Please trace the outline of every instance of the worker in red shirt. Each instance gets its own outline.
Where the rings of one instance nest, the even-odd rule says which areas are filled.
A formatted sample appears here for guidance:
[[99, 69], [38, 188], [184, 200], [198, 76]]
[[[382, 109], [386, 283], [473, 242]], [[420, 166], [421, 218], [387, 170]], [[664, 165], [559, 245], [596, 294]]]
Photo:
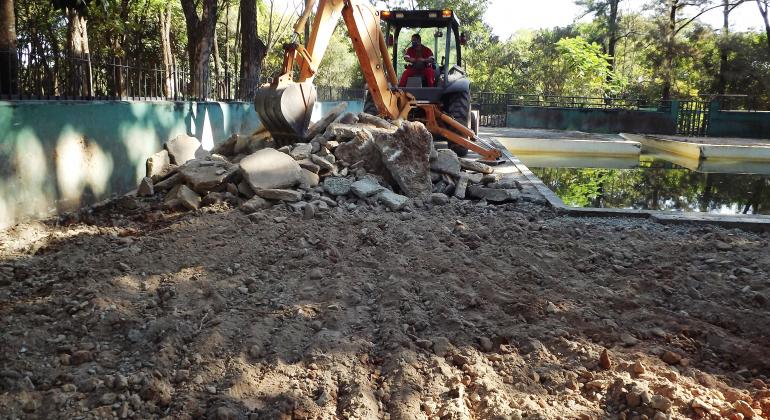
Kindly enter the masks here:
[[433, 67], [435, 60], [433, 53], [428, 47], [421, 44], [421, 38], [419, 34], [413, 34], [411, 40], [411, 46], [407, 49], [404, 57], [406, 62], [410, 63], [403, 73], [400, 82], [398, 86], [405, 87], [409, 77], [423, 77], [426, 79], [427, 87], [435, 87], [435, 72]]

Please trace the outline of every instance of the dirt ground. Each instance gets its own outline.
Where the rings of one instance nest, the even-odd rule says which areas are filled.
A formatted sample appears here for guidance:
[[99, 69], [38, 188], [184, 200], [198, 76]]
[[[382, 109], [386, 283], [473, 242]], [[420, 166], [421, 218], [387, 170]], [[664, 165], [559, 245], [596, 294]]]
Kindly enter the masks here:
[[559, 217], [548, 208], [526, 203], [487, 207], [465, 202], [401, 213], [376, 211], [363, 206], [320, 213], [308, 221], [280, 206], [248, 217], [226, 206], [195, 213], [166, 214], [122, 199], [75, 223], [24, 224], [0, 234], [0, 418], [203, 418], [226, 419], [255, 418], [526, 419], [549, 418], [738, 418], [770, 416], [770, 261], [769, 235], [706, 227], [670, 227], [639, 220]]

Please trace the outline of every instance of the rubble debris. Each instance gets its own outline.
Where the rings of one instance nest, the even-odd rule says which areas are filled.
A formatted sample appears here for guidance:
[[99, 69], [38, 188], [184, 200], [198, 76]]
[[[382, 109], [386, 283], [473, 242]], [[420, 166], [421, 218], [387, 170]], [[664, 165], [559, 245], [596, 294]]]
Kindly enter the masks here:
[[518, 200], [520, 195], [520, 191], [513, 189], [501, 189], [484, 187], [479, 185], [473, 185], [468, 188], [468, 194], [472, 197], [478, 199], [484, 199], [490, 202], [499, 203], [510, 202], [514, 202]]
[[383, 204], [392, 211], [397, 211], [403, 209], [409, 201], [408, 197], [401, 195], [395, 193], [389, 190], [384, 190], [377, 195], [378, 201]]
[[324, 133], [330, 124], [336, 120], [347, 108], [348, 106], [347, 102], [341, 102], [335, 106], [323, 117], [318, 121], [310, 126], [307, 133], [307, 138], [311, 139], [320, 134]]
[[429, 159], [433, 145], [432, 136], [425, 126], [418, 122], [402, 122], [400, 127], [393, 133], [386, 131], [373, 132], [375, 143], [382, 155], [383, 162], [400, 189], [406, 196], [413, 197], [430, 193], [432, 189], [430, 174], [430, 164]]
[[199, 195], [185, 185], [183, 184], [178, 184], [167, 193], [163, 204], [168, 208], [184, 208], [190, 210], [196, 210], [200, 207], [201, 199]]
[[292, 202], [296, 202], [302, 200], [302, 193], [298, 191], [294, 190], [286, 189], [260, 189], [255, 191], [256, 195], [265, 199], [270, 200]]
[[150, 156], [146, 161], [146, 172], [145, 176], [150, 178], [155, 181], [165, 178], [172, 169], [170, 157], [168, 151], [164, 149]]
[[214, 191], [233, 177], [238, 170], [238, 165], [216, 160], [208, 160], [194, 159], [179, 167], [179, 173], [182, 178], [183, 182], [198, 194], [206, 194], [207, 192]]
[[323, 186], [324, 190], [329, 194], [335, 196], [343, 196], [348, 194], [351, 190], [352, 182], [350, 179], [341, 177], [328, 177], [324, 179]]
[[167, 150], [172, 162], [177, 165], [181, 165], [191, 160], [205, 158], [209, 153], [203, 149], [199, 140], [193, 137], [182, 134], [166, 142], [164, 147]]
[[294, 159], [289, 156], [274, 149], [267, 148], [258, 151], [241, 160], [239, 164], [241, 173], [254, 191], [261, 189], [288, 188], [295, 186], [302, 180], [302, 175], [301, 168]]
[[357, 197], [361, 198], [365, 198], [373, 196], [386, 189], [378, 183], [372, 179], [367, 177], [359, 180], [351, 184], [351, 190]]
[[457, 155], [454, 151], [447, 149], [442, 150], [438, 150], [436, 159], [430, 163], [430, 169], [436, 172], [449, 175], [455, 177], [459, 177], [461, 168], [460, 162]]
[[137, 189], [137, 196], [144, 197], [150, 197], [154, 195], [154, 188], [151, 177], [144, 177], [141, 181]]
[[459, 158], [459, 163], [462, 169], [466, 169], [467, 170], [484, 174], [491, 174], [494, 172], [494, 168], [481, 162], [466, 158]]

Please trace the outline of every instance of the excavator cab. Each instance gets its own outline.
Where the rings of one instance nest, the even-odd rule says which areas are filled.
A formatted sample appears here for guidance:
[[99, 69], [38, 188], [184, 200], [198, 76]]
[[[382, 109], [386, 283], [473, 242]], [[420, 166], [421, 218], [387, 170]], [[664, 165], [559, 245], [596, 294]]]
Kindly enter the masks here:
[[[394, 65], [400, 79], [408, 64], [403, 57], [413, 34], [419, 34], [422, 39], [422, 44], [430, 48], [435, 59], [435, 79], [432, 87], [428, 87], [427, 81], [416, 78], [409, 80], [401, 89], [413, 95], [419, 103], [435, 104], [444, 112], [466, 127], [473, 128], [477, 126], [472, 120], [470, 90], [470, 81], [463, 66], [461, 46], [465, 44], [466, 35], [460, 32], [459, 20], [452, 10], [394, 10], [380, 11], [380, 17], [384, 24]], [[376, 108], [367, 94], [365, 112], [376, 113]], [[465, 155], [468, 149], [450, 142], [450, 147], [461, 155]], [[417, 114], [423, 111], [417, 107], [413, 112]], [[412, 115], [417, 119], [422, 115]]]

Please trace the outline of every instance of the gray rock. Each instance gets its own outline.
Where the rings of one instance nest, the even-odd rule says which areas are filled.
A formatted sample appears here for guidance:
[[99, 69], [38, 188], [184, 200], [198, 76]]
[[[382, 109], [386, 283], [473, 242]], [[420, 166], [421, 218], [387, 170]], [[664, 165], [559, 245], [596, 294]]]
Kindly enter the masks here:
[[303, 211], [303, 219], [308, 220], [313, 219], [315, 215], [315, 209], [314, 205], [308, 203], [304, 206]]
[[188, 162], [179, 168], [179, 172], [182, 176], [183, 182], [198, 194], [204, 194], [208, 192], [220, 189], [220, 187], [234, 176], [238, 170], [238, 165], [220, 161], [197, 160], [197, 159]]
[[486, 185], [495, 182], [497, 182], [500, 178], [499, 174], [493, 173], [491, 174], [483, 174], [481, 179], [479, 182], [484, 184]]
[[430, 163], [430, 169], [434, 171], [456, 177], [460, 176], [460, 170], [461, 168], [459, 159], [454, 151], [447, 149], [437, 150], [437, 158]]
[[228, 139], [221, 143], [215, 146], [211, 151], [212, 155], [215, 154], [225, 156], [232, 156], [235, 154], [234, 149], [237, 142], [239, 136], [236, 134], [232, 134]]
[[262, 189], [269, 189], [293, 187], [299, 183], [302, 179], [302, 173], [299, 164], [291, 157], [274, 149], [267, 148], [256, 152], [241, 160], [239, 165], [241, 173], [251, 188], [255, 191]]
[[446, 194], [442, 193], [432, 193], [430, 197], [431, 198], [431, 202], [435, 205], [444, 205], [449, 203], [449, 198]]
[[326, 159], [317, 155], [311, 155], [311, 158], [312, 162], [319, 166], [321, 170], [328, 171], [334, 171], [334, 165]]
[[513, 202], [518, 200], [520, 195], [519, 190], [508, 190], [488, 188], [476, 185], [473, 185], [467, 188], [468, 194], [472, 197], [478, 199], [484, 199], [489, 202], [501, 203], [506, 202]]
[[268, 131], [258, 131], [253, 134], [248, 136], [236, 135], [236, 141], [233, 148], [233, 154], [251, 154], [259, 150], [261, 150], [272, 145], [273, 141]]
[[471, 159], [463, 158], [459, 158], [461, 168], [468, 170], [484, 174], [490, 174], [494, 172], [494, 169], [490, 166], [483, 163]]
[[409, 198], [405, 196], [397, 194], [391, 191], [386, 189], [377, 195], [377, 200], [393, 211], [397, 211], [403, 209], [409, 201]]
[[382, 154], [379, 148], [375, 145], [374, 138], [371, 132], [366, 130], [362, 130], [355, 134], [350, 141], [339, 144], [334, 151], [334, 154], [337, 159], [352, 164], [358, 164], [357, 168], [363, 168], [369, 172], [390, 178], [389, 173], [383, 161]]
[[238, 193], [243, 196], [247, 198], [251, 198], [255, 195], [254, 192], [249, 185], [245, 180], [242, 180], [238, 183], [237, 187]]
[[505, 189], [522, 189], [518, 181], [511, 177], [502, 177], [498, 181], [488, 184], [488, 188]]
[[250, 214], [258, 211], [272, 207], [271, 203], [259, 196], [255, 196], [241, 205], [239, 209], [246, 214]]
[[349, 178], [335, 177], [328, 177], [324, 179], [323, 186], [325, 191], [329, 194], [335, 196], [342, 196], [347, 195], [351, 190], [352, 182]]
[[180, 135], [166, 142], [165, 147], [173, 163], [181, 165], [191, 160], [205, 158], [209, 154], [201, 147], [201, 143], [196, 138], [185, 135]]
[[182, 184], [177, 185], [168, 192], [164, 200], [164, 206], [168, 208], [182, 208], [190, 210], [195, 210], [200, 207], [201, 199], [199, 195], [185, 185]]
[[465, 172], [460, 175], [465, 175], [468, 179], [469, 183], [476, 184], [481, 184], [483, 180], [486, 175], [479, 173], [469, 173]]
[[310, 158], [312, 147], [309, 143], [299, 143], [291, 150], [290, 154], [295, 160], [299, 161]]
[[318, 174], [310, 171], [303, 168], [302, 171], [302, 178], [300, 182], [300, 186], [304, 188], [311, 188], [319, 185], [320, 179]]
[[358, 124], [365, 124], [384, 129], [393, 130], [398, 129], [395, 125], [384, 119], [377, 116], [372, 115], [365, 113], [358, 113]]
[[167, 176], [172, 169], [170, 157], [168, 151], [164, 149], [150, 156], [146, 161], [146, 177], [152, 178], [155, 182]]
[[361, 125], [353, 125], [337, 123], [333, 123], [329, 125], [326, 131], [326, 134], [332, 137], [341, 142], [349, 140], [354, 138], [359, 132], [366, 131], [371, 131], [371, 129]]
[[309, 159], [303, 159], [305, 160], [298, 161], [299, 166], [304, 169], [314, 173], [317, 174], [320, 172], [320, 167]]
[[152, 180], [150, 177], [144, 177], [141, 181], [137, 189], [137, 196], [144, 197], [149, 197], [154, 195], [154, 188]]
[[261, 189], [254, 192], [258, 196], [268, 200], [272, 200], [292, 202], [296, 202], [302, 200], [302, 192], [293, 190], [285, 189]]
[[461, 199], [465, 199], [467, 187], [469, 182], [469, 179], [466, 173], [461, 173], [455, 186], [454, 195], [457, 198]]
[[340, 124], [341, 123], [350, 125], [351, 124], [356, 124], [358, 121], [358, 116], [353, 113], [349, 112], [345, 114], [339, 119]]
[[347, 102], [341, 102], [333, 108], [323, 117], [318, 121], [310, 126], [307, 133], [307, 138], [311, 139], [320, 134], [325, 132], [331, 123], [332, 123], [346, 110], [348, 106]]
[[429, 193], [433, 190], [430, 174], [430, 154], [433, 137], [421, 122], [403, 122], [399, 129], [392, 133], [382, 130], [373, 132], [374, 136], [374, 141], [382, 156], [382, 161], [392, 178], [406, 196], [414, 197]]
[[385, 187], [382, 186], [374, 180], [368, 177], [362, 179], [355, 182], [351, 185], [351, 190], [357, 197], [361, 198], [365, 198], [373, 196], [385, 190]]
[[666, 397], [658, 394], [652, 396], [650, 403], [650, 406], [655, 409], [665, 413], [669, 411], [672, 405], [672, 401]]
[[451, 345], [448, 339], [444, 337], [438, 337], [434, 339], [433, 338], [432, 343], [433, 351], [437, 356], [442, 357], [446, 356], [448, 353]]

